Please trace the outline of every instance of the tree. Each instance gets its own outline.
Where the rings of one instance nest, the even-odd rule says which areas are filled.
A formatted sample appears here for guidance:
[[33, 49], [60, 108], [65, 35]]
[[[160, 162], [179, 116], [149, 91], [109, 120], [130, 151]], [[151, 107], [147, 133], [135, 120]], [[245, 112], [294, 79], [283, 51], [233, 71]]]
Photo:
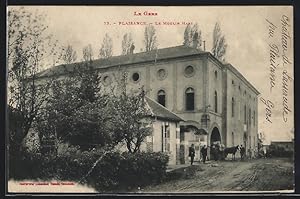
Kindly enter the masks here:
[[213, 33], [213, 45], [212, 52], [214, 56], [218, 59], [222, 61], [225, 61], [225, 57], [227, 46], [225, 38], [224, 34], [223, 36], [221, 30], [219, 23], [217, 22], [215, 25]]
[[89, 62], [93, 60], [93, 50], [91, 44], [89, 44], [83, 48], [83, 59], [85, 62]]
[[99, 53], [99, 58], [108, 58], [112, 56], [113, 42], [111, 37], [106, 33], [105, 35], [102, 43], [101, 46]]
[[146, 105], [145, 98], [145, 92], [142, 88], [135, 92], [127, 92], [126, 87], [126, 78], [127, 80], [126, 73], [124, 73], [122, 79], [124, 86], [120, 86], [121, 90], [120, 95], [113, 97], [111, 101], [112, 107], [112, 112], [113, 116], [111, 121], [113, 125], [111, 130], [115, 136], [113, 140], [124, 141], [129, 152], [132, 153], [139, 152], [141, 144], [144, 140], [151, 132], [151, 122], [149, 110]]
[[[42, 84], [38, 83], [37, 78], [40, 71], [45, 63], [46, 58], [55, 54], [57, 45], [57, 42], [53, 42], [52, 36], [47, 33], [47, 27], [44, 22], [45, 20], [45, 15], [38, 12], [34, 13], [27, 10], [23, 8], [11, 8], [8, 12], [8, 104], [11, 108], [9, 114], [9, 123], [15, 119], [17, 120], [15, 124], [18, 125], [18, 131], [16, 131], [12, 128], [9, 129], [9, 147], [10, 153], [21, 152], [21, 147], [24, 139], [27, 135], [35, 120], [42, 111], [44, 106], [48, 99], [48, 93], [51, 83], [50, 79]], [[17, 118], [12, 117], [17, 116]]]
[[145, 27], [144, 36], [145, 51], [147, 52], [153, 50], [157, 49], [157, 40], [156, 31], [153, 25], [149, 25]]
[[197, 49], [201, 49], [202, 43], [201, 29], [200, 31], [197, 23], [192, 26], [189, 23], [186, 27], [184, 33], [184, 40], [183, 45], [190, 47], [192, 47]]
[[63, 60], [65, 63], [66, 64], [70, 64], [76, 61], [77, 57], [77, 53], [76, 52], [71, 45], [66, 45], [68, 46], [63, 49], [64, 51], [63, 56]]
[[[53, 94], [43, 113], [39, 118], [36, 128], [41, 138], [55, 136], [57, 140], [75, 146], [79, 146], [81, 150], [88, 150], [95, 147], [102, 147], [113, 142], [106, 124], [110, 118], [109, 110], [107, 106], [108, 97], [97, 93], [99, 85], [92, 77], [90, 81], [86, 80], [89, 72], [89, 68], [85, 69], [86, 75], [80, 75], [76, 74], [66, 77], [61, 81], [55, 80], [52, 86]], [[82, 68], [80, 72], [84, 72]]]
[[125, 34], [124, 34], [122, 42], [122, 55], [133, 54], [134, 48], [135, 48], [134, 43], [132, 38], [132, 34], [131, 33], [127, 33]]

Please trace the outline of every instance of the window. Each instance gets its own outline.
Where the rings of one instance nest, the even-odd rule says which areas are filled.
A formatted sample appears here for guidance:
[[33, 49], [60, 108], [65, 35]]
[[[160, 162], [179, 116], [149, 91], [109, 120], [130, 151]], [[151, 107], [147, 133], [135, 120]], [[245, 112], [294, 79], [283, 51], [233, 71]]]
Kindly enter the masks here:
[[161, 80], [165, 79], [167, 75], [166, 70], [164, 69], [159, 69], [157, 73], [158, 79]]
[[251, 124], [251, 109], [249, 109], [249, 127]]
[[194, 75], [195, 72], [193, 66], [187, 66], [185, 69], [185, 75], [186, 77], [190, 77]]
[[234, 115], [235, 109], [234, 111], [235, 107], [235, 102], [233, 97], [232, 100], [232, 117], [234, 117]]
[[232, 85], [234, 85], [234, 80], [232, 80]]
[[214, 106], [216, 114], [218, 111], [218, 101], [217, 97], [218, 99], [217, 95], [217, 91], [215, 91], [214, 96]]
[[166, 95], [164, 90], [159, 90], [157, 96], [158, 103], [162, 105], [163, 106], [165, 106], [165, 99]]
[[253, 111], [253, 123], [255, 127], [255, 119], [256, 121], [255, 116], [255, 111]]
[[232, 146], [234, 146], [234, 132], [232, 132]]
[[244, 124], [246, 124], [246, 104], [244, 107]]
[[253, 148], [251, 146], [251, 136], [249, 136], [249, 148]]
[[185, 136], [183, 131], [180, 131], [180, 141], [184, 141], [185, 140]]
[[193, 88], [190, 88], [186, 89], [185, 95], [186, 101], [186, 110], [194, 110], [194, 90]]
[[139, 73], [135, 72], [137, 73], [133, 73], [132, 78], [133, 81], [136, 82], [140, 79], [140, 77]]
[[217, 79], [218, 74], [216, 70], [215, 70], [214, 74], [215, 72], [215, 78]]
[[103, 84], [106, 86], [110, 84], [111, 83], [111, 79], [110, 76], [106, 75], [107, 76], [104, 76], [103, 80]]

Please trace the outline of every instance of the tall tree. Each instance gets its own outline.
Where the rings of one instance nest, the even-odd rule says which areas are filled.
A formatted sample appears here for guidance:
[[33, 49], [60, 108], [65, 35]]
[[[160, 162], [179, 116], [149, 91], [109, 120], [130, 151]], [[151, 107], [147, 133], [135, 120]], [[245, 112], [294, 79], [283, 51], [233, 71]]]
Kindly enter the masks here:
[[158, 46], [157, 41], [156, 30], [154, 26], [153, 25], [149, 25], [145, 27], [144, 35], [144, 39], [145, 51], [147, 52], [152, 50], [157, 49], [157, 44]]
[[48, 99], [48, 91], [51, 84], [51, 80], [43, 82], [45, 84], [39, 84], [37, 80], [38, 72], [40, 72], [45, 62], [46, 58], [53, 55], [56, 51], [56, 47], [57, 42], [53, 42], [52, 36], [47, 33], [47, 27], [45, 24], [45, 15], [38, 12], [34, 13], [22, 7], [23, 8], [10, 8], [8, 11], [8, 104], [11, 109], [9, 116], [9, 123], [13, 121], [14, 114], [18, 116], [15, 124], [18, 125], [18, 131], [14, 131], [13, 128], [9, 130], [9, 139], [10, 137], [9, 148], [10, 152], [20, 152], [23, 141], [27, 135], [35, 120], [42, 111], [44, 105]]
[[93, 50], [91, 44], [89, 44], [83, 48], [83, 59], [85, 62], [89, 62], [93, 60]]
[[225, 56], [227, 48], [227, 44], [225, 38], [224, 34], [223, 36], [222, 34], [220, 26], [221, 25], [217, 22], [215, 25], [213, 33], [213, 43], [212, 52], [214, 56], [218, 59], [222, 61], [225, 61]]
[[201, 30], [199, 30], [199, 27], [197, 23], [192, 26], [189, 23], [186, 27], [184, 33], [184, 38], [183, 45], [190, 47], [196, 48], [201, 50], [202, 42]]
[[108, 58], [112, 56], [113, 52], [112, 53], [113, 47], [113, 41], [111, 37], [106, 33], [105, 35], [99, 51], [99, 58]]
[[71, 45], [67, 45], [63, 50], [64, 50], [63, 57], [64, 58], [62, 58], [65, 63], [66, 64], [70, 64], [76, 61], [77, 57], [77, 53], [76, 52]]
[[122, 42], [122, 55], [133, 54], [134, 49], [135, 47], [134, 48], [134, 43], [132, 38], [132, 34], [131, 33], [128, 33], [124, 34]]
[[126, 86], [127, 78], [127, 74], [123, 73], [120, 83], [123, 84], [119, 87], [121, 91], [119, 95], [112, 97], [110, 102], [112, 106], [112, 127], [110, 131], [113, 132], [114, 140], [124, 141], [126, 145], [128, 152], [133, 153], [138, 152], [142, 143], [145, 139], [151, 132], [151, 120], [149, 116], [150, 114], [149, 110], [146, 105], [145, 98], [145, 93], [143, 87], [138, 90], [137, 92], [127, 91]]
[[78, 146], [83, 150], [87, 150], [96, 147], [100, 147], [110, 143], [111, 141], [106, 123], [109, 120], [110, 116], [106, 105], [107, 97], [103, 96], [99, 96], [92, 100], [82, 93], [91, 93], [82, 90], [91, 87], [87, 85], [83, 87], [83, 84], [97, 84], [91, 81], [89, 82], [82, 80], [82, 77], [76, 75], [68, 77], [61, 81], [54, 81], [53, 88], [53, 95], [41, 117], [39, 117], [39, 121], [37, 124], [37, 129], [41, 137], [49, 137], [54, 134], [57, 138], [57, 139], [63, 142], [67, 142], [74, 146]]

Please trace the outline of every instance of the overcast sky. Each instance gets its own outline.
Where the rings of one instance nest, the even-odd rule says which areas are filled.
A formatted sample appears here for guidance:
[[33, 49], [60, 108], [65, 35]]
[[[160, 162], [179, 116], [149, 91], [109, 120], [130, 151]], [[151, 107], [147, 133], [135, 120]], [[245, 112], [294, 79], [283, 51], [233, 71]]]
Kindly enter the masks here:
[[[121, 43], [124, 32], [132, 32], [136, 48], [135, 52], [139, 52], [143, 45], [143, 38], [144, 26], [127, 25], [118, 25], [119, 22], [139, 21], [152, 22], [185, 22], [198, 23], [202, 33], [202, 39], [206, 41], [206, 51], [210, 51], [212, 46], [212, 32], [216, 21], [220, 23], [222, 31], [225, 34], [228, 45], [226, 60], [238, 69], [260, 92], [260, 96], [267, 100], [271, 100], [275, 105], [272, 110], [271, 123], [266, 121], [265, 116], [265, 106], [259, 99], [259, 131], [265, 133], [267, 141], [274, 140], [290, 140], [292, 135], [291, 131], [294, 127], [294, 121], [293, 80], [288, 82], [288, 106], [291, 111], [287, 116], [287, 122], [283, 121], [282, 73], [284, 68], [282, 66], [282, 54], [283, 52], [281, 43], [282, 27], [281, 20], [283, 15], [288, 16], [290, 26], [286, 27], [292, 39], [293, 37], [293, 12], [292, 7], [277, 7], [240, 6], [233, 7], [229, 6], [219, 7], [206, 6], [198, 7], [131, 7], [127, 6], [119, 7], [106, 6], [101, 7], [97, 6], [66, 6], [54, 7], [50, 6], [44, 7], [36, 6], [32, 9], [38, 9], [47, 14], [47, 23], [49, 27], [49, 31], [64, 45], [71, 44], [77, 51], [79, 57], [81, 57], [82, 48], [88, 44], [92, 44], [95, 57], [98, 56], [100, 46], [105, 33], [109, 33], [113, 40], [114, 49], [113, 50], [115, 56], [121, 54]], [[181, 45], [183, 41], [183, 34], [185, 25], [156, 25], [159, 48]], [[275, 75], [275, 87], [270, 91], [269, 69], [270, 65], [270, 49], [269, 44], [274, 44], [278, 46], [279, 52], [279, 57], [275, 60], [279, 65], [276, 70]], [[293, 41], [288, 39], [288, 47], [285, 53], [292, 64], [285, 65], [285, 68], [293, 79]], [[276, 26], [273, 38], [268, 38], [268, 23], [266, 19]], [[133, 16], [134, 11], [143, 13], [145, 11], [157, 13], [157, 16]], [[104, 22], [116, 23], [116, 25], [104, 25]]]

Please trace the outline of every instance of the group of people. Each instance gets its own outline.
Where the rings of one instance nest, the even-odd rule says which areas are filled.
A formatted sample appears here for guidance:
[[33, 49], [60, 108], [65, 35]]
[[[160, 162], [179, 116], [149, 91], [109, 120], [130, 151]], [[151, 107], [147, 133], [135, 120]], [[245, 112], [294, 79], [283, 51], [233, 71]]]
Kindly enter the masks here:
[[[213, 144], [211, 147], [211, 159], [215, 160], [216, 161], [221, 160], [225, 160], [225, 156], [226, 156], [224, 152], [225, 146], [222, 144], [216, 143], [218, 144]], [[189, 156], [191, 161], [191, 165], [193, 165], [194, 160], [195, 156], [195, 151], [194, 144], [192, 144], [190, 148], [189, 146]], [[200, 151], [202, 158], [204, 164], [207, 158], [207, 147], [205, 144], [201, 149]], [[242, 145], [240, 145], [239, 148], [240, 152], [241, 160], [244, 160], [245, 156], [245, 151], [246, 153], [245, 147]]]
[[[189, 149], [189, 156], [191, 159], [191, 165], [193, 165], [195, 154], [194, 144], [193, 143]], [[205, 144], [201, 149], [200, 151], [202, 156], [202, 160], [204, 164], [207, 158], [207, 147]]]

